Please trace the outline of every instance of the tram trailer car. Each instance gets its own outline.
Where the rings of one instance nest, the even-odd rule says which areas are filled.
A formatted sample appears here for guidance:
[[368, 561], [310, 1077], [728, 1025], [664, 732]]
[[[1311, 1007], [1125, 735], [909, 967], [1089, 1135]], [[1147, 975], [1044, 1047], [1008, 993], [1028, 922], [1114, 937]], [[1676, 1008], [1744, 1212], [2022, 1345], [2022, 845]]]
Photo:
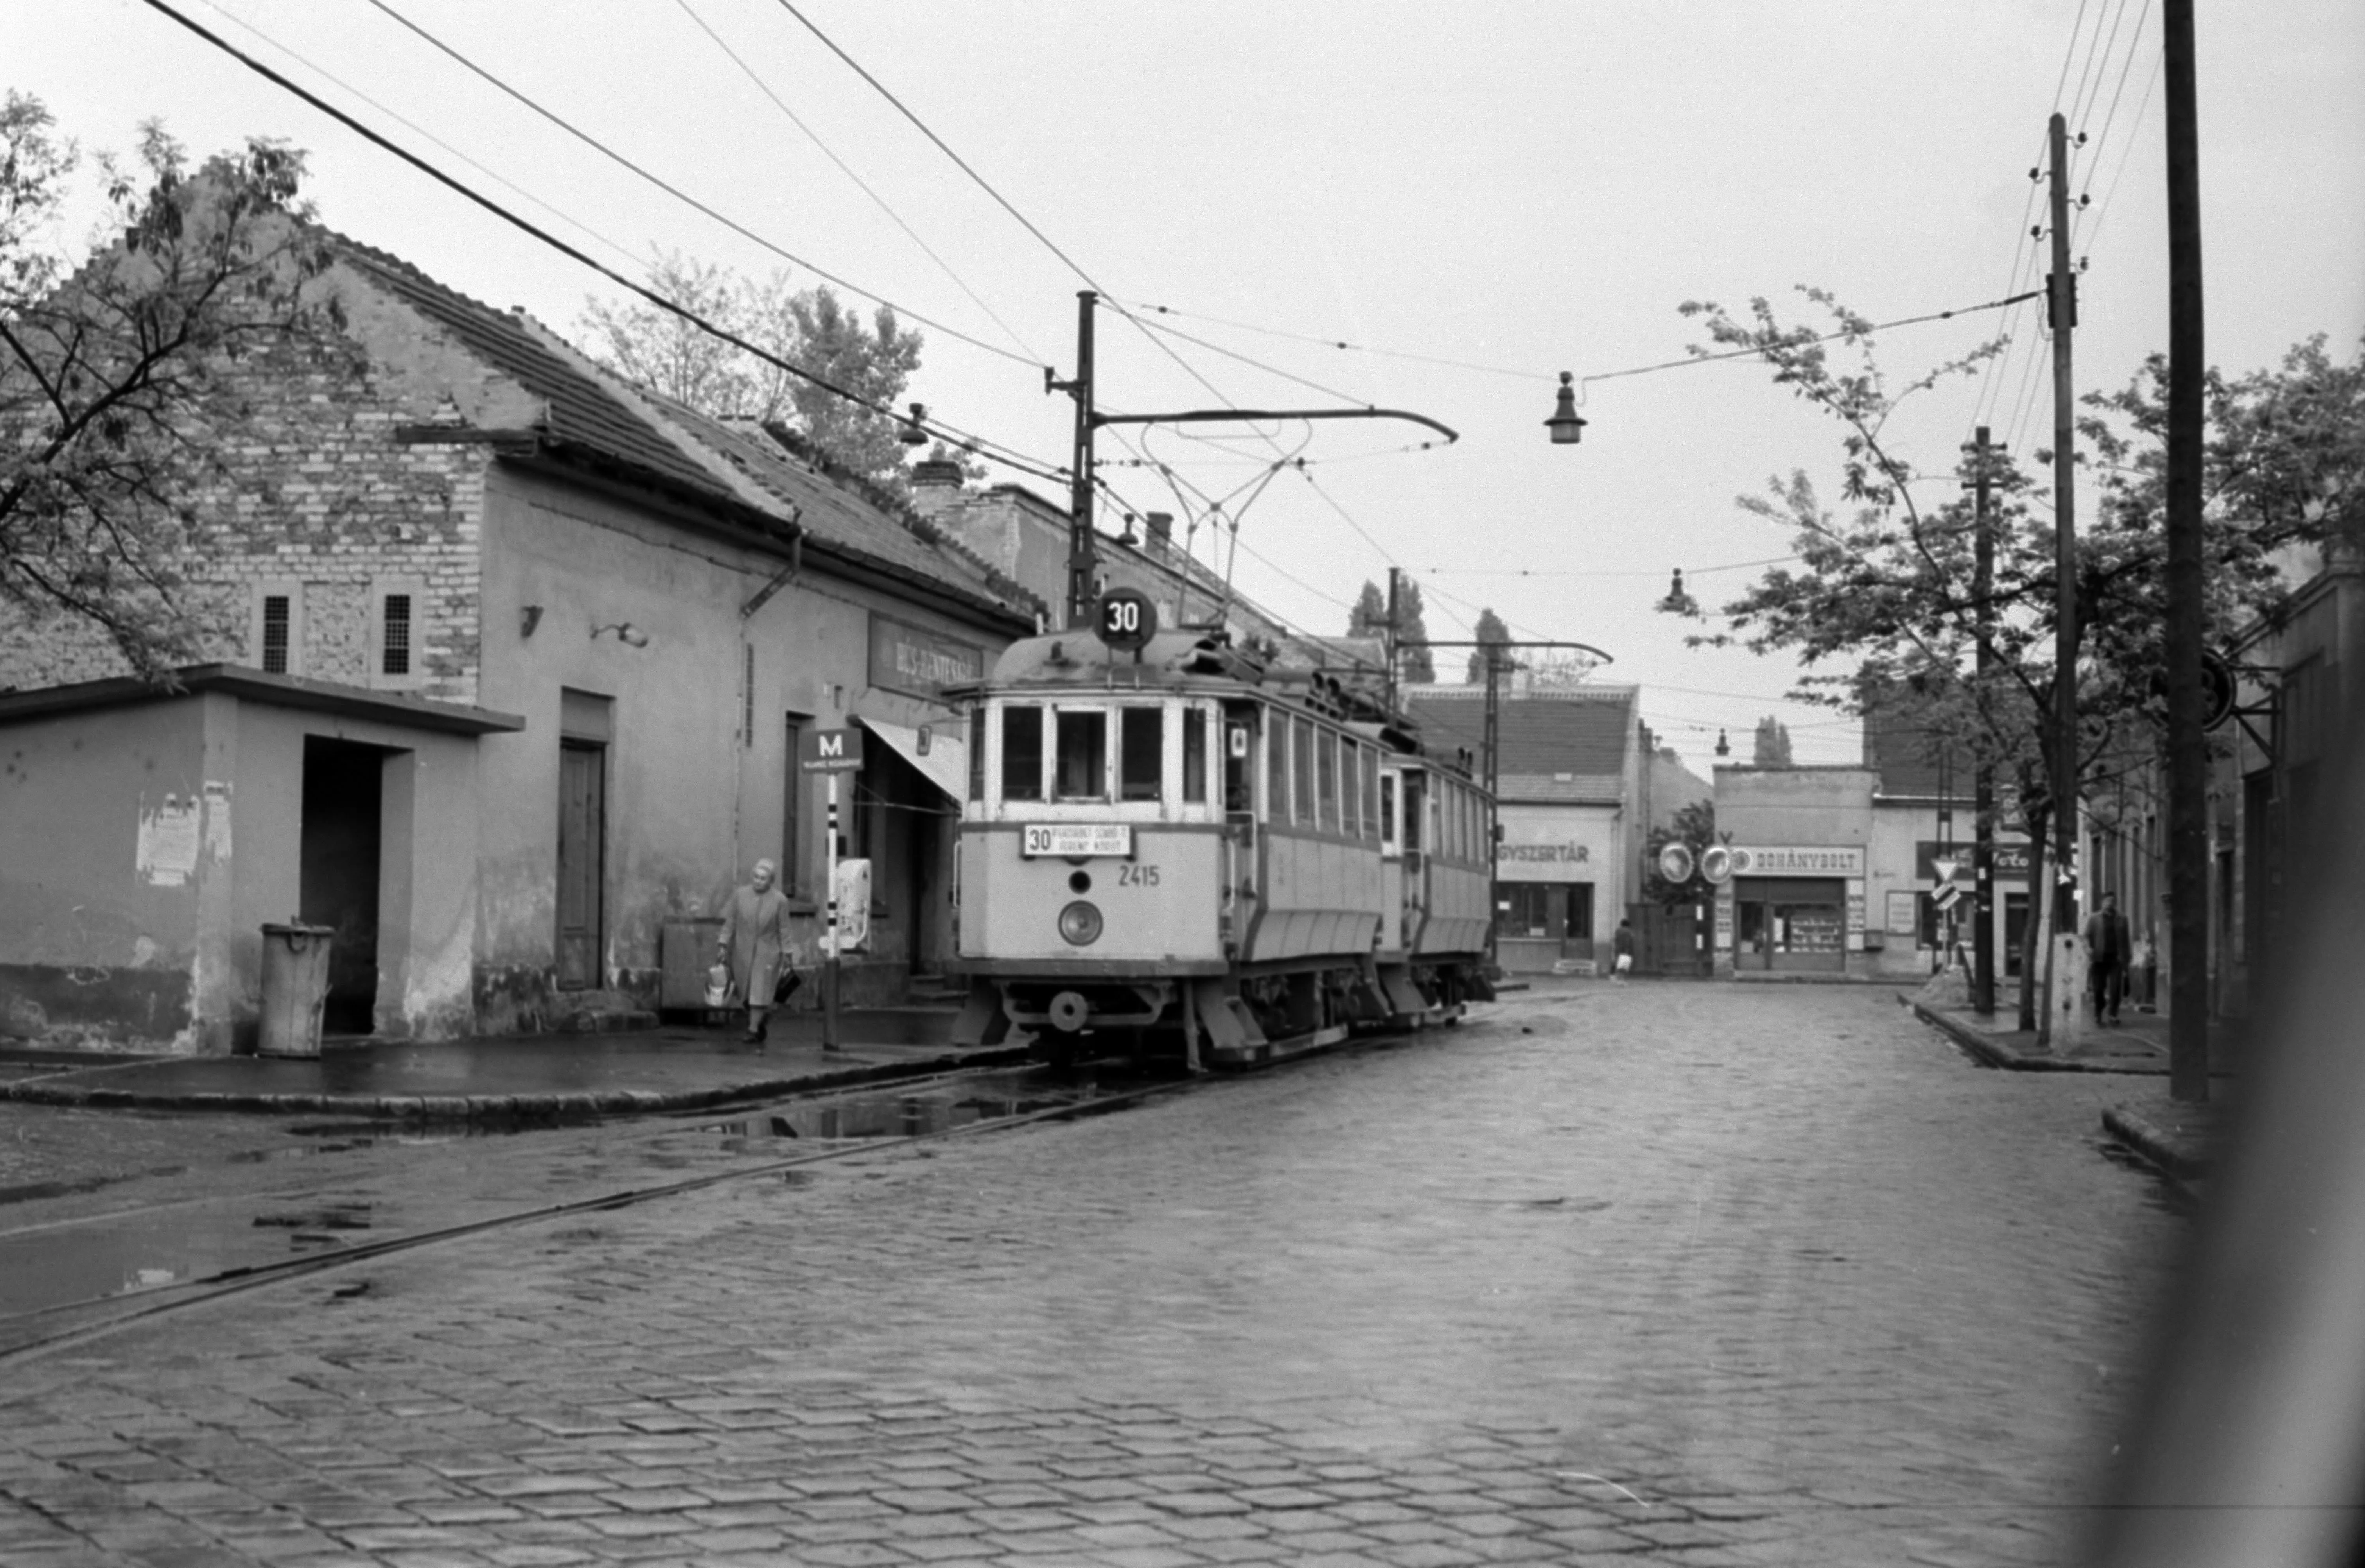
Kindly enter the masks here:
[[1467, 1001], [1491, 999], [1485, 946], [1490, 892], [1486, 798], [1465, 770], [1425, 756], [1382, 710], [1320, 674], [1276, 678], [1215, 633], [1159, 632], [1137, 648], [1113, 648], [1083, 631], [1014, 643], [982, 684], [953, 695], [969, 702], [969, 791], [958, 838], [958, 970], [971, 983], [954, 1038], [971, 1047], [999, 1042], [1014, 1025], [1033, 1032], [1052, 1055], [1075, 1055], [1088, 1035], [1104, 1031], [1179, 1046], [1191, 1065], [1246, 1066], [1340, 1041], [1355, 1027], [1407, 1027], [1459, 1017]]

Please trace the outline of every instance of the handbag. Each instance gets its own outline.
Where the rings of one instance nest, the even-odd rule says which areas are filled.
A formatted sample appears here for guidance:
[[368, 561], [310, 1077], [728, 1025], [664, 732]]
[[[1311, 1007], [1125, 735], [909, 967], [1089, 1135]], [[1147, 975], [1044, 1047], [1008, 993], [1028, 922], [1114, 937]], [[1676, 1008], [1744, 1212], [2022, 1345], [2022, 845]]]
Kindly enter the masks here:
[[794, 969], [784, 963], [778, 976], [773, 989], [772, 1001], [774, 1005], [785, 1005], [801, 985], [801, 978]]
[[704, 995], [706, 1007], [721, 1008], [728, 1004], [730, 987], [730, 970], [726, 964], [718, 963], [711, 967], [707, 972]]

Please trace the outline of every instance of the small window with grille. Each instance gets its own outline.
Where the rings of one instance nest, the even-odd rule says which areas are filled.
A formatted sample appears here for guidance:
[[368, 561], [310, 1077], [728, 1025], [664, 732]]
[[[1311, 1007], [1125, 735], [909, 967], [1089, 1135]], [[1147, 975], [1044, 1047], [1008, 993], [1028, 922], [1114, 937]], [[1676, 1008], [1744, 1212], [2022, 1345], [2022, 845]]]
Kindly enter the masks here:
[[249, 658], [252, 665], [269, 674], [302, 675], [303, 584], [293, 580], [270, 580], [254, 585], [250, 628]]
[[382, 673], [387, 676], [407, 676], [411, 673], [412, 597], [405, 593], [393, 593], [385, 597], [381, 644]]
[[423, 585], [415, 580], [381, 579], [373, 584], [371, 600], [370, 651], [371, 684], [380, 689], [400, 689], [419, 686], [426, 678], [424, 637], [426, 600]]

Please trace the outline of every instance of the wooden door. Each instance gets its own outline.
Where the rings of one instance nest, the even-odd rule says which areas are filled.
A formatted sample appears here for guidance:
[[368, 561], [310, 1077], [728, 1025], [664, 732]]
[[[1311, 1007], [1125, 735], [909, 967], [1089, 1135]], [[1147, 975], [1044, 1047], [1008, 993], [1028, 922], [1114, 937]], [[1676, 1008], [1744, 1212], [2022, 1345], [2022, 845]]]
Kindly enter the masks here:
[[602, 978], [600, 965], [604, 830], [604, 746], [570, 741], [562, 743], [557, 859], [556, 985], [563, 990], [599, 989]]

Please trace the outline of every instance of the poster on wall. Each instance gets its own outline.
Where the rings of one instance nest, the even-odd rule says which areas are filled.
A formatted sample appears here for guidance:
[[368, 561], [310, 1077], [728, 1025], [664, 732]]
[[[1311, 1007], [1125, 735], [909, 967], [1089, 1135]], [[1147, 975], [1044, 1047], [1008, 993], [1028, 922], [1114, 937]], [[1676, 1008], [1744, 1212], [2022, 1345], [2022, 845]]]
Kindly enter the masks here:
[[148, 808], [143, 798], [140, 812], [136, 853], [136, 871], [141, 880], [155, 886], [182, 886], [196, 868], [200, 830], [200, 810], [198, 797], [168, 793], [153, 810]]
[[1911, 890], [1889, 890], [1886, 896], [1886, 932], [1891, 935], [1911, 936], [1918, 935], [1919, 926], [1918, 894]]

